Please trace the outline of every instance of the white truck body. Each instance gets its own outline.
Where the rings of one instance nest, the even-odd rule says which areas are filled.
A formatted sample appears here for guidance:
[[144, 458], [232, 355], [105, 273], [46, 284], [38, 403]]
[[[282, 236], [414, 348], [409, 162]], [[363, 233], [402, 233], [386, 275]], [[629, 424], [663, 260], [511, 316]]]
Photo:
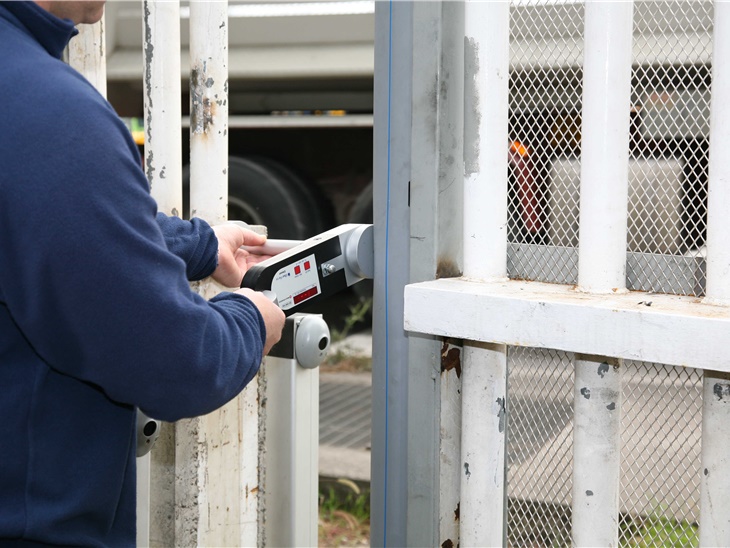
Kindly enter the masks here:
[[[273, 232], [277, 237], [300, 238], [349, 220], [367, 222], [369, 183], [372, 177], [372, 129], [375, 1], [369, 0], [282, 1], [234, 2], [229, 3], [229, 71], [230, 155], [258, 163], [261, 157], [299, 178], [299, 188], [311, 188], [322, 208], [313, 215], [323, 217], [323, 222], [291, 233]], [[636, 0], [634, 11], [634, 87], [631, 106], [637, 139], [643, 143], [631, 153], [641, 156], [649, 149], [670, 147], [671, 165], [657, 167], [656, 173], [678, 173], [676, 161], [684, 164], [684, 177], [665, 181], [679, 193], [689, 177], [697, 195], [706, 181], [706, 158], [686, 152], [691, 139], [696, 146], [705, 146], [709, 130], [709, 79], [712, 48], [712, 2], [705, 0]], [[570, 0], [512, 0], [511, 17], [510, 138], [527, 144], [533, 155], [533, 168], [542, 172], [546, 210], [551, 203], [555, 210], [576, 208], [547, 196], [562, 183], [550, 180], [551, 162], [557, 158], [563, 167], [575, 172], [579, 156], [583, 49], [582, 2]], [[140, 1], [115, 1], [108, 3], [106, 25], [109, 99], [122, 116], [142, 117], [143, 9]], [[249, 183], [243, 183], [231, 172], [231, 205], [238, 208], [232, 215], [270, 226], [270, 217], [295, 215], [293, 209], [313, 206], [294, 196], [278, 213], [245, 201]], [[189, 77], [187, 3], [181, 3], [183, 106], [189, 102], [186, 90]], [[688, 236], [675, 238], [674, 253], [701, 247], [702, 229]], [[698, 216], [696, 203], [692, 213], [674, 212], [675, 221]], [[657, 251], [668, 248], [664, 243], [642, 248]], [[350, 215], [355, 199], [364, 193], [355, 209], [356, 219]], [[296, 195], [282, 182], [282, 194]], [[513, 242], [522, 240], [516, 227]], [[566, 145], [566, 136], [575, 142]], [[632, 211], [644, 210], [638, 205]]]

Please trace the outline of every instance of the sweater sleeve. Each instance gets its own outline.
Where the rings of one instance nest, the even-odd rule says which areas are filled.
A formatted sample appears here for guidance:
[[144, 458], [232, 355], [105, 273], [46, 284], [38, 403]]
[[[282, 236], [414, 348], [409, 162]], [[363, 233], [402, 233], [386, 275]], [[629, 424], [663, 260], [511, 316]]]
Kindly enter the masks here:
[[218, 242], [214, 232], [208, 223], [201, 219], [195, 217], [189, 221], [183, 220], [177, 217], [170, 217], [158, 212], [156, 217], [167, 247], [170, 252], [182, 259], [186, 266], [186, 275], [189, 281], [197, 281], [211, 275], [214, 271], [217, 265]]
[[[170, 421], [211, 412], [237, 395], [258, 370], [265, 339], [265, 323], [253, 303], [241, 295], [227, 292], [207, 302], [189, 289], [185, 261], [170, 251], [156, 218], [156, 205], [150, 194], [133, 142], [109, 105], [77, 74], [63, 68], [57, 76], [55, 86], [39, 86], [32, 82], [21, 82], [23, 89], [33, 90], [33, 97], [22, 97], [13, 108], [21, 111], [11, 139], [0, 137], [0, 162], [5, 173], [0, 183], [0, 287], [11, 315], [35, 351], [51, 368], [101, 389], [112, 401], [138, 406], [151, 416]], [[203, 274], [210, 245], [206, 245], [194, 274]]]

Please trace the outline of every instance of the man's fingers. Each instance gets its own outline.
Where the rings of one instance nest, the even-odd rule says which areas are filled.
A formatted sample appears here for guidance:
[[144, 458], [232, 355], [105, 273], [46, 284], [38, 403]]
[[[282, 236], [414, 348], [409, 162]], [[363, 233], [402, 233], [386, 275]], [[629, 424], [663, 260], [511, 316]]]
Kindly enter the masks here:
[[240, 245], [253, 246], [258, 246], [263, 245], [266, 241], [266, 236], [259, 234], [248, 229], [240, 228], [243, 234], [243, 243]]
[[259, 255], [251, 254], [246, 257], [246, 262], [248, 266], [254, 265], [259, 263], [272, 257], [271, 255]]

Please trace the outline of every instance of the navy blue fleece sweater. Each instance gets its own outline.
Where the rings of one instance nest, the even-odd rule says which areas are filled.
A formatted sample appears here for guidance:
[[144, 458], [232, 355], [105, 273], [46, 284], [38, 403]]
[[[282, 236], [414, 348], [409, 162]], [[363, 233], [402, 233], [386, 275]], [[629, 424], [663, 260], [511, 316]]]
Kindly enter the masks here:
[[265, 337], [264, 321], [249, 299], [228, 292], [208, 302], [191, 292], [187, 280], [209, 275], [216, 265], [217, 243], [210, 227], [202, 221], [191, 223], [157, 215], [134, 143], [110, 106], [85, 79], [58, 59], [74, 31], [72, 23], [55, 18], [32, 3], [0, 1], [0, 545], [10, 539], [51, 544], [124, 546], [135, 544], [135, 406], [154, 417], [170, 421], [213, 411], [238, 394], [257, 372]]

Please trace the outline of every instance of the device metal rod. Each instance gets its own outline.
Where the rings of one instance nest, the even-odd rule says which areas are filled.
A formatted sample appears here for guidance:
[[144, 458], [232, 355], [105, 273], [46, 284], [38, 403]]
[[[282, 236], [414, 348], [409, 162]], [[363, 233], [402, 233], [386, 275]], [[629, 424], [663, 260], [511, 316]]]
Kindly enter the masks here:
[[287, 251], [301, 244], [303, 241], [299, 240], [269, 239], [261, 246], [241, 246], [241, 249], [247, 251], [252, 254], [261, 255], [276, 255], [285, 251]]

